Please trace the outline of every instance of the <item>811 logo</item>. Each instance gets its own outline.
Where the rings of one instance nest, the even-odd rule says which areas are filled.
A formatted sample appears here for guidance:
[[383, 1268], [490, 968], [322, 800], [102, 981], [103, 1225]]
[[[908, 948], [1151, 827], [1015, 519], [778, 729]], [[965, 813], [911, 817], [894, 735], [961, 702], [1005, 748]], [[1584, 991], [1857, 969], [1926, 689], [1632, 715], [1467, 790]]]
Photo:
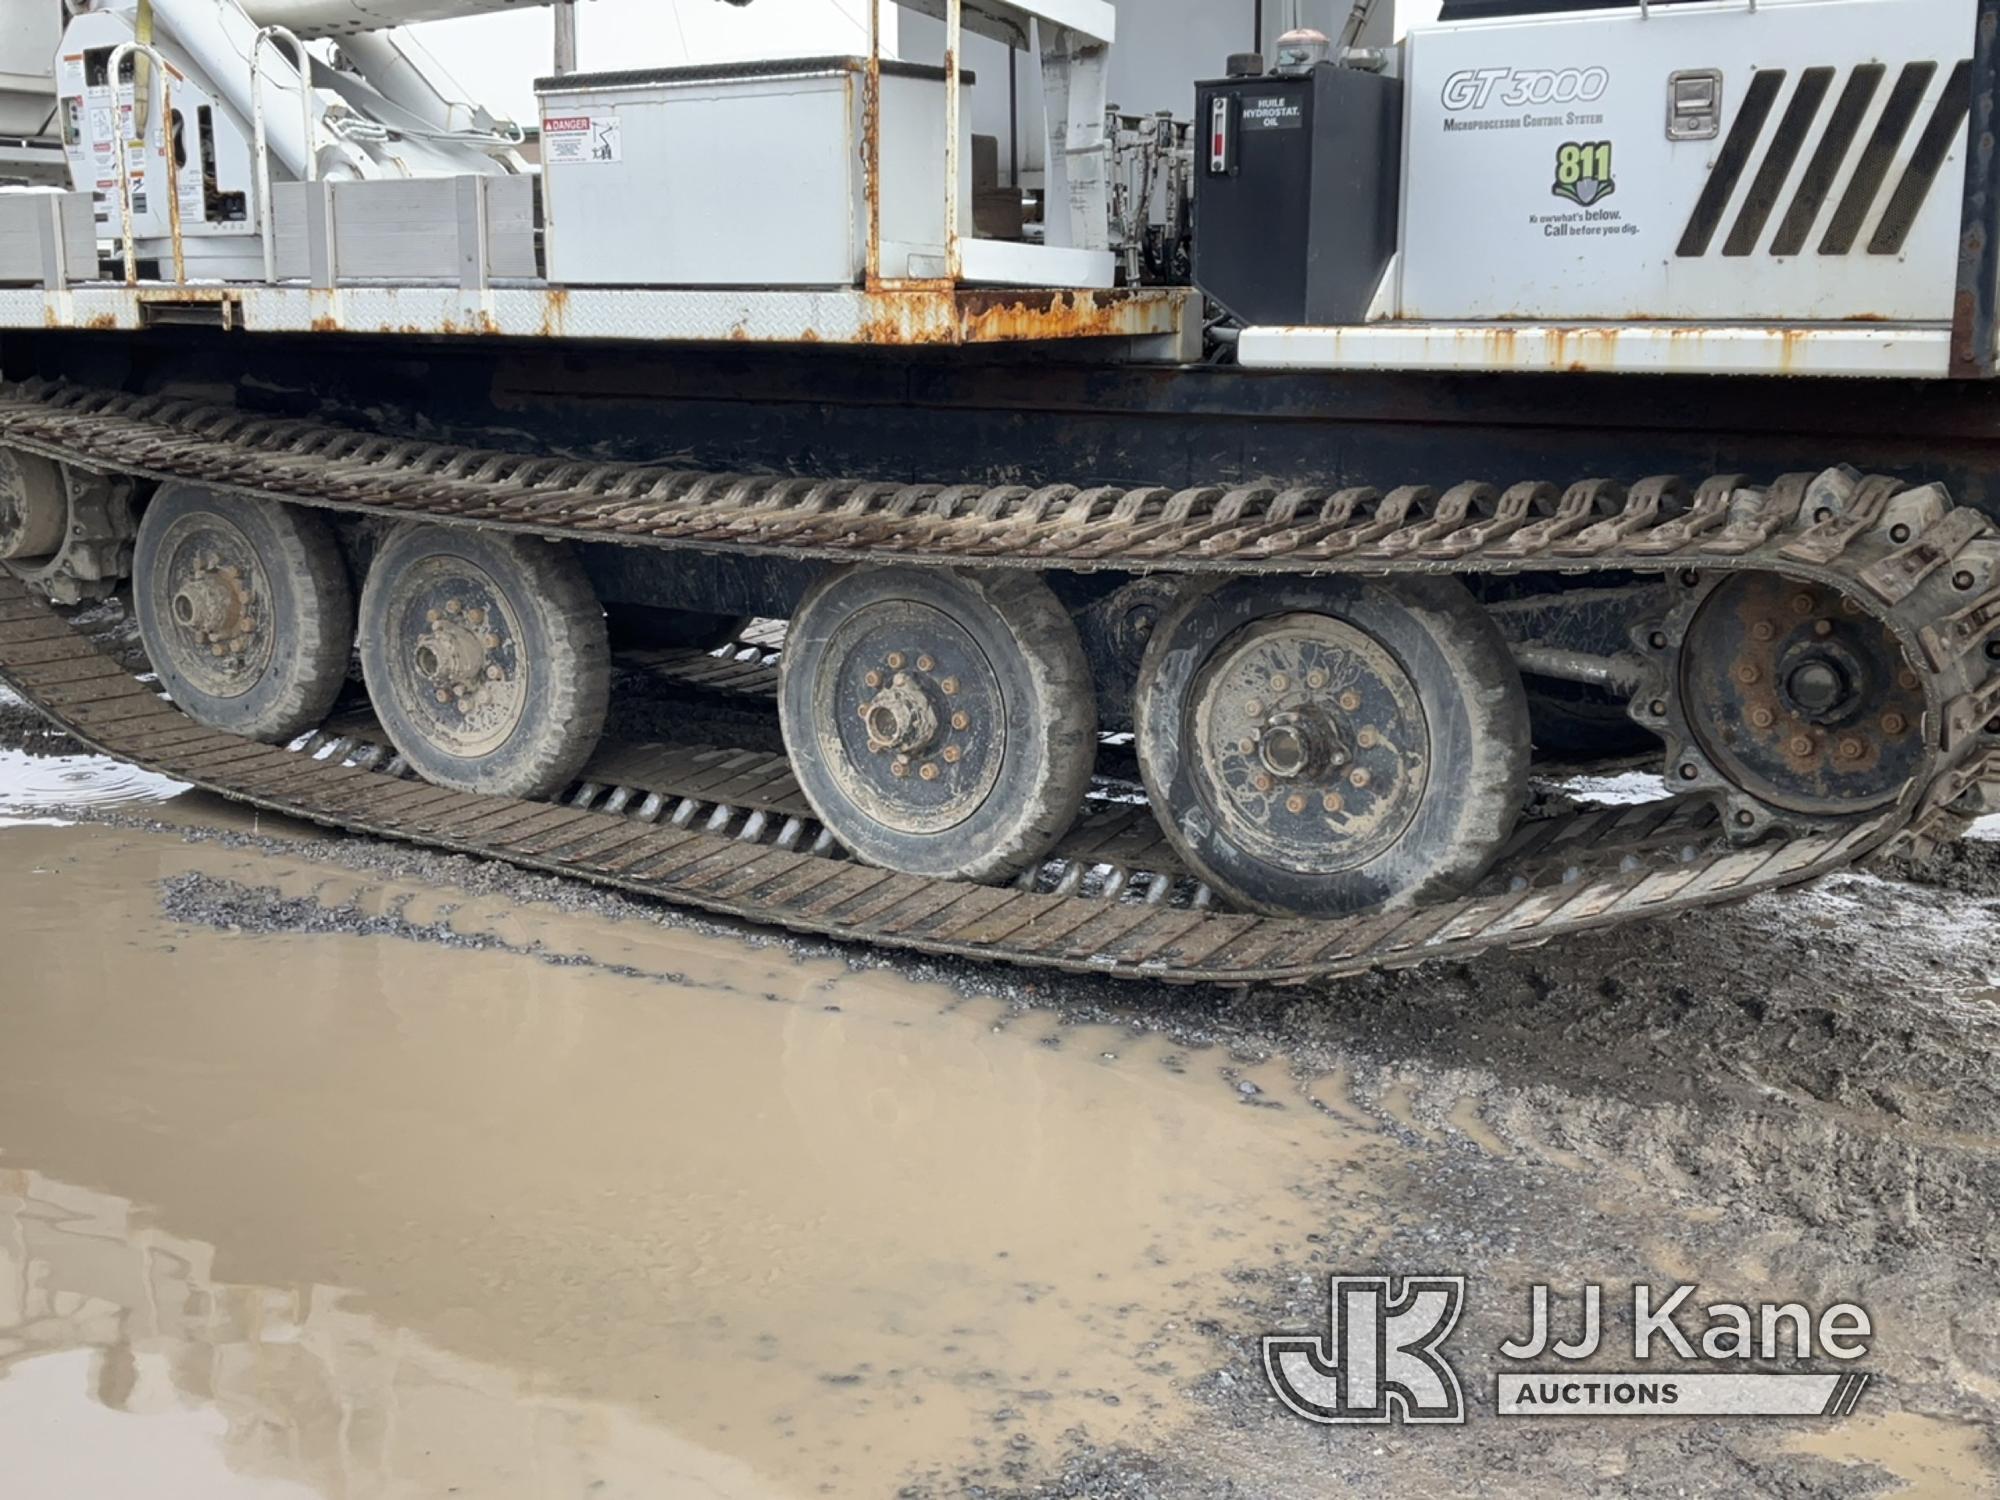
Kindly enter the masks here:
[[1593, 142], [1567, 142], [1558, 149], [1553, 194], [1587, 208], [1611, 195], [1616, 189], [1613, 173], [1613, 143], [1609, 141]]
[[1330, 1324], [1328, 1337], [1275, 1335], [1261, 1341], [1267, 1379], [1283, 1404], [1296, 1415], [1323, 1425], [1407, 1423], [1462, 1424], [1465, 1420], [1464, 1398], [1456, 1371], [1440, 1351], [1464, 1309], [1465, 1277], [1415, 1276], [1403, 1278], [1398, 1296], [1387, 1276], [1335, 1276], [1330, 1279]]

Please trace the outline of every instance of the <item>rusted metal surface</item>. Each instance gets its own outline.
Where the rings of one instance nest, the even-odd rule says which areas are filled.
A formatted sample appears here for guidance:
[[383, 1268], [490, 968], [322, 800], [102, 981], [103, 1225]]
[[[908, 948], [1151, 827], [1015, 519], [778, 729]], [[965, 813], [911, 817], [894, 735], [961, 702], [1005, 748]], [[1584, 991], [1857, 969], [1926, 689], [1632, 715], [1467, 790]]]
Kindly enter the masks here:
[[1724, 375], [1943, 378], [1949, 371], [1951, 332], [1947, 326], [1863, 321], [1840, 324], [1759, 325], [1646, 322], [1570, 324], [1534, 322], [1449, 323], [1394, 321], [1342, 327], [1270, 327], [1245, 330], [1238, 344], [1239, 360], [1249, 369], [1480, 371], [1574, 374]]
[[[1171, 872], [1144, 811], [1104, 807], [1064, 841], [1061, 860], [1010, 891], [894, 877], [800, 850], [809, 833], [770, 757], [642, 774], [613, 766], [571, 807], [470, 798], [418, 787], [371, 795], [395, 769], [380, 750], [333, 765], [201, 731], [144, 688], [89, 690], [65, 705], [63, 684], [102, 679], [92, 647], [12, 582], [0, 586], [0, 671], [86, 741], [184, 779], [298, 816], [490, 855], [796, 928], [940, 952], [1171, 979], [1296, 980], [1475, 952], [1794, 884], [1888, 847], [1921, 847], [1949, 833], [1967, 801], [2000, 778], [2000, 689], [1980, 629], [1946, 630], [2000, 585], [2000, 546], [1937, 495], [1836, 470], [1756, 488], [1735, 477], [1690, 489], [1677, 483], [1408, 487], [1396, 490], [919, 486], [702, 474], [654, 466], [576, 463], [402, 441], [186, 403], [49, 386], [0, 391], [0, 441], [101, 471], [198, 480], [232, 493], [551, 536], [797, 555], [1062, 569], [1106, 566], [1177, 571], [1659, 571], [1695, 604], [1720, 576], [1774, 575], [1817, 590], [1881, 629], [1912, 674], [1921, 751], [1891, 802], [1863, 815], [1785, 816], [1719, 780], [1690, 782], [1698, 797], [1525, 827], [1489, 884], [1461, 902], [1327, 923], [1215, 914]], [[1670, 740], [1670, 768], [1687, 752], [1667, 714], [1682, 663], [1672, 619], [1634, 639], [1652, 678], [1636, 703]], [[1904, 572], [1894, 602], [1863, 582], [1912, 546], [1937, 554], [1937, 564]], [[671, 796], [688, 826], [653, 826]]]
[[2000, 0], [1978, 0], [1971, 78], [1970, 140], [1962, 198], [1960, 247], [1954, 303], [1950, 370], [1955, 379], [1988, 379], [2000, 372], [2000, 310], [2000, 165], [2000, 113], [2000, 6]]
[[455, 339], [567, 340], [650, 344], [828, 344], [899, 347], [1050, 343], [1105, 338], [1179, 340], [1186, 319], [1199, 315], [1191, 293], [1179, 289], [1061, 290], [967, 290], [942, 280], [819, 291], [719, 291], [500, 287], [478, 292], [432, 286], [136, 286], [79, 285], [62, 291], [0, 289], [0, 327], [134, 331], [160, 320], [161, 310], [214, 310], [210, 322], [252, 333], [390, 335]]

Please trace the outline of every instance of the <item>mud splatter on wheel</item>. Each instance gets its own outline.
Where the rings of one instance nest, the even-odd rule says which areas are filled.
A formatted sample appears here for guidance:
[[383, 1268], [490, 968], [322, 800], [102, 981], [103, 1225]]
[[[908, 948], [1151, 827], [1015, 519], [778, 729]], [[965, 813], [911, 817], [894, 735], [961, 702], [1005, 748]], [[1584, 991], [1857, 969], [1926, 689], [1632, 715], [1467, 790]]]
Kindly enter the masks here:
[[140, 634], [152, 664], [176, 704], [201, 723], [265, 742], [281, 743], [317, 726], [330, 711], [345, 679], [353, 643], [355, 614], [351, 586], [336, 542], [323, 517], [306, 510], [229, 498], [190, 484], [163, 487], [140, 524], [134, 563], [134, 601]]
[[601, 738], [608, 704], [609, 654], [604, 615], [584, 574], [565, 548], [538, 540], [416, 525], [394, 533], [375, 554], [361, 604], [361, 660], [374, 706], [393, 744], [419, 773], [436, 784], [465, 791], [529, 797], [558, 793], [575, 778]]
[[1076, 819], [1094, 764], [1096, 724], [1090, 675], [1072, 621], [1046, 585], [1024, 574], [877, 566], [836, 572], [814, 586], [793, 617], [783, 662], [780, 703], [785, 742], [800, 786], [828, 828], [862, 860], [904, 873], [967, 880], [1004, 880], [1035, 866]]
[[1137, 720], [1141, 770], [1165, 833], [1194, 870], [1238, 904], [1264, 913], [1329, 916], [1459, 892], [1482, 873], [1509, 835], [1524, 803], [1529, 759], [1528, 718], [1521, 682], [1504, 643], [1465, 588], [1451, 580], [1246, 579], [1221, 582], [1191, 594], [1160, 626], [1142, 669]]

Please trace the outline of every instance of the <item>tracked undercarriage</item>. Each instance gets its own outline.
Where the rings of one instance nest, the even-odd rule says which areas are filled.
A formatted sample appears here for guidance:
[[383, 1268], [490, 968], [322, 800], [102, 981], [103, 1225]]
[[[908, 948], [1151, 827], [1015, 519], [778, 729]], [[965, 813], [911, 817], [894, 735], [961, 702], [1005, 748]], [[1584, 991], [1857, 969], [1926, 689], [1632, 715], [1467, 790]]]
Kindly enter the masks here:
[[[1121, 588], [1170, 586], [1140, 678], [1134, 749], [1053, 744], [1048, 716], [1007, 714], [1017, 689], [997, 675], [984, 731], [976, 671], [1007, 643], [971, 640], [947, 593], [926, 592], [923, 620], [850, 600], [858, 635], [787, 709], [790, 762], [762, 747], [663, 748], [606, 742], [519, 798], [433, 784], [454, 776], [424, 745], [480, 762], [481, 736], [521, 724], [515, 673], [542, 672], [504, 598], [481, 602], [455, 573], [434, 601], [416, 591], [408, 630], [381, 633], [436, 705], [443, 732], [413, 747], [411, 716], [380, 713], [398, 667], [384, 655], [367, 674], [377, 709], [286, 727], [283, 744], [261, 744], [196, 723], [45, 602], [36, 567], [0, 590], [0, 675], [89, 745], [227, 795], [323, 823], [487, 855], [790, 928], [933, 952], [1180, 981], [1299, 981], [1519, 945], [1797, 884], [1879, 854], [1947, 838], [2000, 778], [2000, 667], [1987, 637], [2000, 616], [2000, 555], [1984, 517], [1930, 488], [1833, 469], [1754, 484], [1744, 478], [1363, 489], [918, 486], [587, 463], [397, 439], [169, 399], [33, 383], [0, 393], [0, 444], [58, 466], [72, 492], [109, 486], [127, 501], [193, 496], [361, 527], [375, 564], [413, 533], [795, 562], [828, 591], [842, 578], [929, 575], [988, 601], [1046, 579], [1110, 573]], [[1557, 814], [1486, 830], [1455, 822], [1469, 786], [1525, 787], [1527, 747], [1488, 732], [1520, 700], [1515, 668], [1492, 656], [1500, 603], [1466, 617], [1459, 584], [1556, 575], [1625, 591], [1629, 640], [1598, 655], [1514, 640], [1517, 668], [1612, 688], [1656, 740], [1669, 795], [1647, 806]], [[229, 670], [269, 680], [271, 590], [242, 587], [262, 562], [202, 553], [188, 573], [168, 564], [155, 604]], [[772, 652], [717, 658], [686, 651], [655, 656], [694, 696], [731, 681], [769, 691]], [[1031, 811], [980, 834], [981, 867], [927, 870], [908, 851], [994, 807]], [[1051, 668], [1037, 686], [1073, 730], [1107, 686]], [[1438, 667], [1412, 672], [1401, 612], [1449, 619]], [[1008, 792], [1025, 733], [1052, 774]], [[1040, 660], [1062, 667], [1062, 630], [1042, 612]], [[580, 704], [608, 661], [563, 668]], [[1439, 705], [1468, 704], [1468, 731], [1454, 744]], [[824, 655], [846, 638], [839, 623], [805, 633]], [[1466, 676], [1454, 699], [1436, 695], [1446, 666]], [[1419, 834], [1432, 839], [1410, 870], [1393, 871]], [[836, 776], [796, 754], [804, 733]]]

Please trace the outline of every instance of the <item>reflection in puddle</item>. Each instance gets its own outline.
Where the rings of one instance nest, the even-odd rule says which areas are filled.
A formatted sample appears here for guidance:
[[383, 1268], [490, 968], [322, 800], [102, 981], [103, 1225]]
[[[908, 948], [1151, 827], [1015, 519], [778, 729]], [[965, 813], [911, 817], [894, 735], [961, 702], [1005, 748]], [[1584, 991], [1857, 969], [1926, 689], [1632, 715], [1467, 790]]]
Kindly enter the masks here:
[[[1098, 1442], [1173, 1433], [1219, 1352], [1196, 1320], [1230, 1321], [1236, 1270], [1295, 1261], [1322, 1222], [1319, 1191], [1334, 1173], [1358, 1218], [1384, 1215], [1387, 1149], [1372, 1132], [1270, 1092], [1252, 1109], [1218, 1079], [1222, 1065], [1122, 1031], [1008, 1022], [998, 1006], [673, 929], [515, 911], [513, 937], [621, 969], [381, 938], [222, 935], [162, 923], [156, 882], [187, 873], [287, 888], [326, 882], [325, 869], [146, 834], [82, 827], [0, 829], [0, 937], [14, 973], [0, 1075], [0, 1424], [49, 1437], [37, 1461], [62, 1495], [119, 1493], [76, 1462], [133, 1463], [151, 1478], [183, 1471], [143, 1444], [197, 1444], [240, 1478], [295, 1483], [322, 1494], [782, 1496], [891, 1493], [908, 1475], [1048, 1464], [1074, 1428]], [[380, 881], [366, 904], [419, 893]]]
[[0, 749], [0, 824], [28, 821], [57, 821], [36, 816], [50, 809], [110, 806], [164, 801], [186, 790], [185, 784], [99, 756], [35, 756], [16, 749]]

